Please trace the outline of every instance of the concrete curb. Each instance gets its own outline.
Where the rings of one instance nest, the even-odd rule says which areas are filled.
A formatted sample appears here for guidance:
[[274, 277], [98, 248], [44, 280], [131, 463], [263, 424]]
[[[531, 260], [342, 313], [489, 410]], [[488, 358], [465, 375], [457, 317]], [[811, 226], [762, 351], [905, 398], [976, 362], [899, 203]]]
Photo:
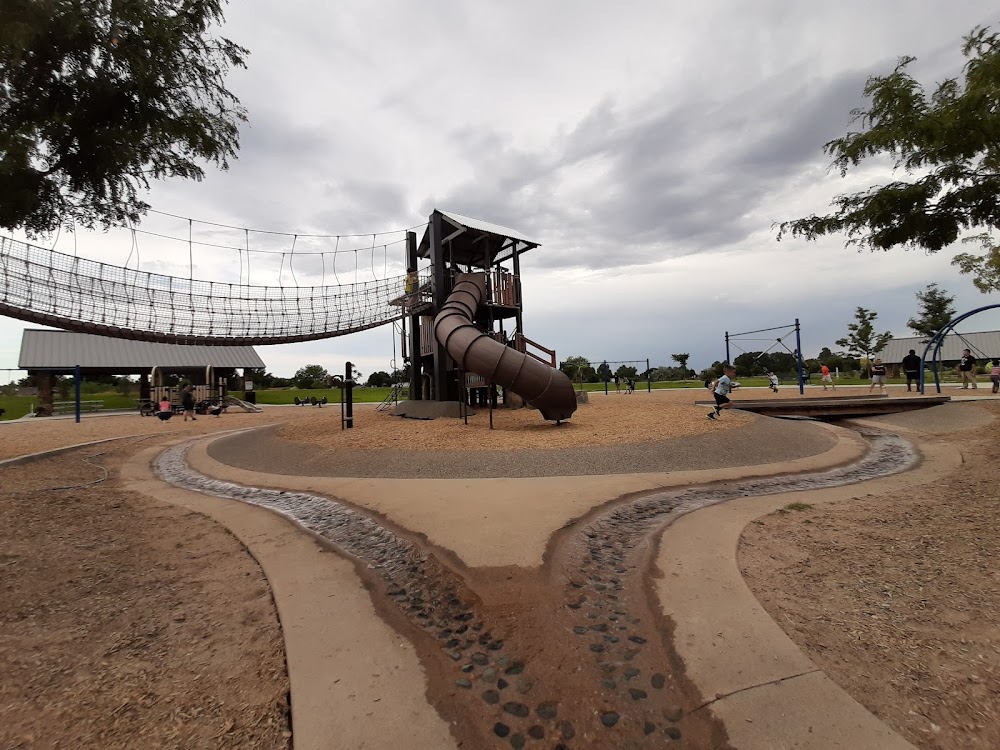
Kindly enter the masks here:
[[733, 745], [741, 750], [772, 750], [776, 748], [875, 750], [913, 750], [913, 746], [836, 685], [796, 645], [762, 607], [744, 581], [737, 560], [738, 543], [745, 525], [794, 501], [816, 504], [842, 501], [869, 494], [900, 491], [939, 479], [961, 466], [961, 453], [950, 444], [917, 442], [925, 458], [917, 468], [903, 474], [841, 487], [740, 499], [692, 512], [668, 527], [661, 540], [657, 563], [664, 575], [655, 585], [664, 612], [675, 623], [674, 642], [690, 677], [706, 699], [706, 705], [724, 722]]
[[330, 747], [410, 747], [455, 748], [448, 725], [426, 701], [427, 680], [412, 643], [396, 633], [378, 614], [352, 563], [288, 519], [256, 506], [173, 487], [156, 478], [151, 463], [165, 447], [191, 441], [190, 435], [141, 450], [121, 469], [126, 488], [158, 501], [177, 505], [215, 520], [239, 539], [262, 568], [272, 592], [283, 635], [290, 684], [294, 745], [297, 750], [319, 750]]
[[122, 440], [137, 439], [158, 435], [160, 433], [145, 433], [147, 434], [132, 435], [121, 437], [109, 438], [70, 445], [44, 451], [17, 456], [7, 459], [0, 460], [0, 468], [7, 466], [27, 463], [57, 455], [81, 448], [103, 444]]

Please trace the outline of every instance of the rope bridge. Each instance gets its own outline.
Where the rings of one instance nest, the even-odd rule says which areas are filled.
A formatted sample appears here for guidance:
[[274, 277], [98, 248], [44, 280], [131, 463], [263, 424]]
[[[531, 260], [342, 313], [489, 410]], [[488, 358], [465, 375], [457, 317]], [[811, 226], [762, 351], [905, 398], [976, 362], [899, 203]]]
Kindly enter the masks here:
[[[72, 256], [10, 238], [0, 236], [0, 315], [66, 330], [163, 343], [227, 345], [257, 345], [291, 343], [334, 337], [377, 327], [402, 318], [411, 300], [406, 275], [344, 285], [277, 287], [182, 278], [127, 268]], [[425, 289], [431, 281], [424, 271], [415, 288]]]

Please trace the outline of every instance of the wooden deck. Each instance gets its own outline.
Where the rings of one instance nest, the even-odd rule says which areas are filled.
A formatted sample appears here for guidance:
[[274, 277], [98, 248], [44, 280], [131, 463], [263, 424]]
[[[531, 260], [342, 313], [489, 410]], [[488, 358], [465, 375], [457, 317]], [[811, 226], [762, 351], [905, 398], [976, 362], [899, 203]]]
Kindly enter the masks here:
[[[840, 418], [861, 417], [904, 412], [938, 406], [951, 400], [951, 396], [930, 396], [890, 398], [884, 395], [819, 397], [815, 398], [773, 399], [758, 400], [733, 398], [733, 408], [770, 416], [792, 416], [822, 418]], [[714, 401], [698, 401], [696, 405], [709, 407], [714, 405]]]

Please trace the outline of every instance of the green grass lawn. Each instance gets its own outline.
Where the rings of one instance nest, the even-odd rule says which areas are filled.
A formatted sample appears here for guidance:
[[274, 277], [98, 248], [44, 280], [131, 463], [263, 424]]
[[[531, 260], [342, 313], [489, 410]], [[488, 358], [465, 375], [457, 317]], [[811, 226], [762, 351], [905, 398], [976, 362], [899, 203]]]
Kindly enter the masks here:
[[[256, 400], [258, 404], [273, 405], [282, 405], [293, 404], [296, 397], [305, 400], [314, 397], [320, 401], [325, 395], [329, 403], [340, 403], [342, 391], [338, 388], [322, 389], [296, 389], [273, 389], [256, 391]], [[355, 387], [353, 394], [354, 403], [376, 402], [381, 403], [386, 397], [391, 389], [387, 387], [381, 388]], [[408, 396], [405, 388], [400, 396], [400, 400], [404, 400]], [[236, 393], [238, 398], [243, 394]]]
[[[340, 404], [341, 392], [339, 388], [309, 390], [299, 389], [283, 389], [261, 390], [256, 392], [257, 403], [267, 405], [293, 404], [296, 396], [302, 399], [326, 397], [329, 403]], [[101, 410], [133, 410], [138, 408], [138, 394], [124, 396], [116, 392], [82, 394], [81, 401], [102, 401]], [[8, 396], [0, 394], [0, 409], [4, 410], [0, 420], [18, 419], [29, 413], [38, 403], [38, 398], [29, 396]], [[354, 390], [355, 403], [382, 402], [389, 393], [391, 388], [375, 388], [359, 387]], [[653, 382], [651, 389], [705, 388], [700, 380]], [[841, 378], [834, 381], [837, 386], [870, 386], [870, 379], [852, 378]], [[764, 377], [748, 377], [738, 379], [743, 387], [765, 386], [769, 383]], [[586, 383], [581, 386], [589, 392], [604, 392], [604, 383]], [[954, 384], [959, 381], [954, 374], [949, 372], [942, 379], [942, 383]], [[888, 384], [905, 384], [905, 378], [888, 379]], [[646, 381], [636, 381], [636, 390], [646, 390]], [[820, 385], [819, 377], [815, 375], [809, 383], [812, 387]], [[933, 388], [933, 376], [928, 373], [927, 382], [929, 388]], [[782, 385], [794, 386], [796, 381], [783, 381]], [[399, 399], [404, 401], [408, 394], [405, 388]], [[614, 386], [612, 382], [609, 386], [609, 392], [614, 392]], [[243, 397], [241, 392], [232, 392], [236, 397]], [[989, 384], [988, 376], [979, 378]], [[72, 392], [67, 400], [72, 401]], [[57, 397], [56, 402], [64, 400]]]

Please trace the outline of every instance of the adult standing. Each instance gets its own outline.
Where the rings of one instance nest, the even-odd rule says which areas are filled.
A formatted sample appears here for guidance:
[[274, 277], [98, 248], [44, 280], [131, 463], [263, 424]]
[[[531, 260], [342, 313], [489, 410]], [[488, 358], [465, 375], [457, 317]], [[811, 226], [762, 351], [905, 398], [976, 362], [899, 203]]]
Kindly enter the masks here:
[[189, 415], [192, 421], [196, 420], [194, 409], [195, 407], [193, 391], [193, 387], [189, 384], [184, 387], [182, 394], [182, 406], [184, 413], [184, 421], [188, 421]]
[[907, 381], [907, 392], [911, 391], [911, 385], [915, 380], [919, 389], [920, 372], [922, 365], [922, 358], [916, 354], [914, 349], [910, 349], [908, 354], [902, 359], [902, 365]]
[[959, 362], [958, 368], [962, 379], [962, 388], [966, 390], [971, 382], [972, 389], [977, 389], [976, 376], [975, 370], [976, 366], [976, 360], [972, 355], [970, 349], [967, 348], [963, 350], [963, 354]]

